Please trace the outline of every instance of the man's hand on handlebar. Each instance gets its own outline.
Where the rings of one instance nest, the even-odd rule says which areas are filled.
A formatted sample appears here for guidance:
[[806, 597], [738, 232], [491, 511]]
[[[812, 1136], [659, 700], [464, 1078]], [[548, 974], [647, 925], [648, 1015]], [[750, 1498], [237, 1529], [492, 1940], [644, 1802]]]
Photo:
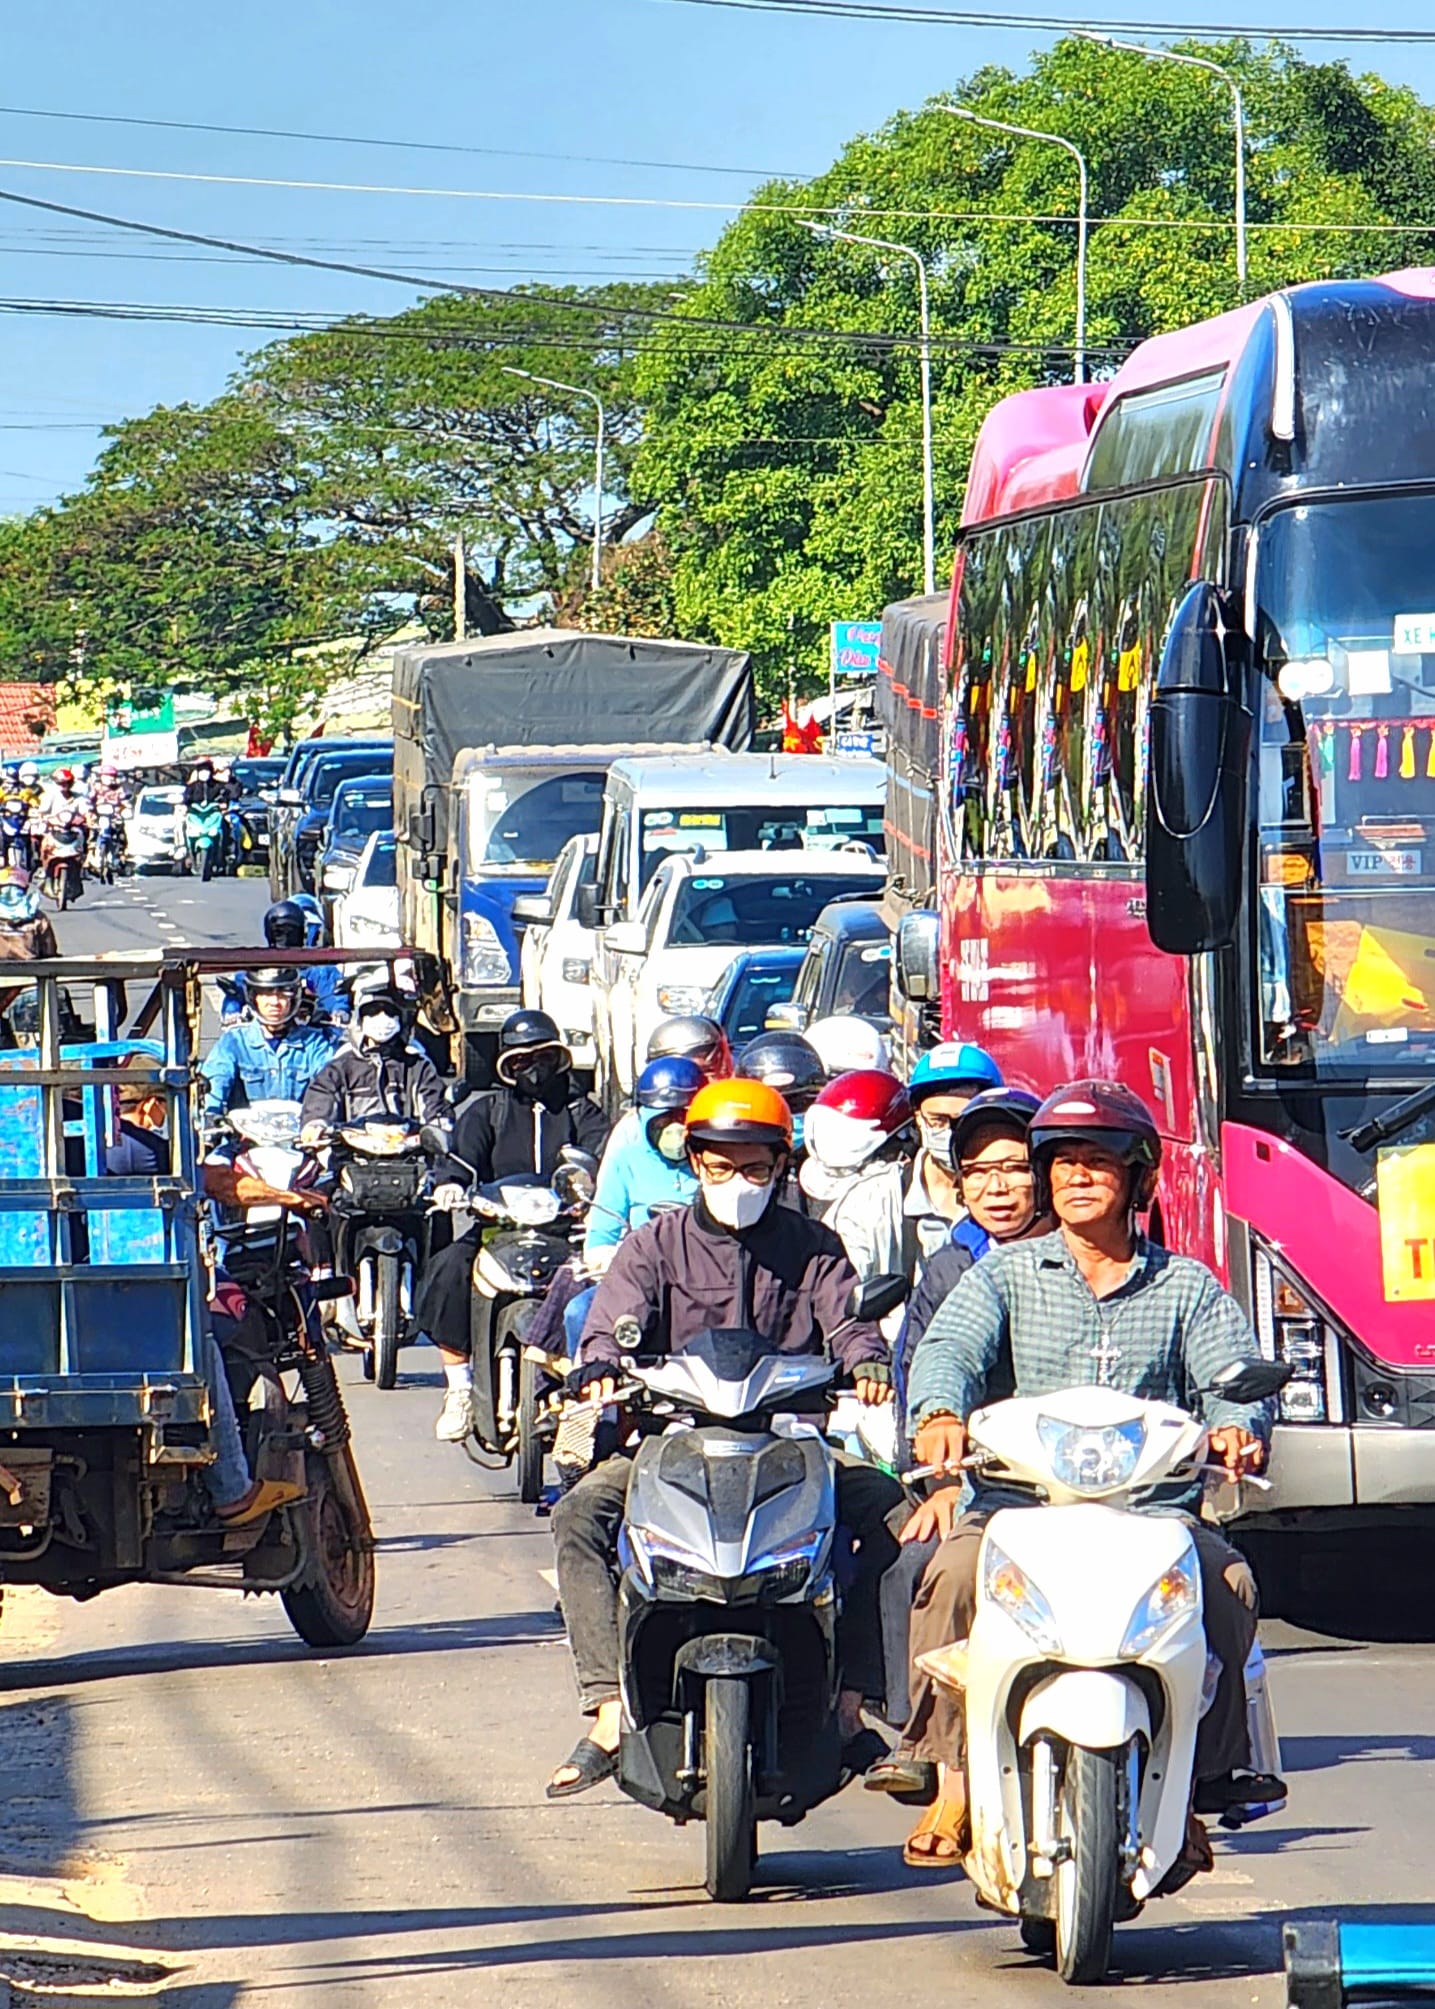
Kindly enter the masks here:
[[431, 1198], [432, 1205], [437, 1209], [450, 1212], [458, 1210], [466, 1204], [467, 1194], [463, 1185], [455, 1181], [443, 1181], [434, 1188]]
[[1267, 1461], [1267, 1447], [1261, 1439], [1237, 1426], [1232, 1425], [1211, 1431], [1209, 1439], [1210, 1454], [1223, 1468], [1232, 1481], [1261, 1473]]
[[569, 1378], [569, 1385], [577, 1400], [595, 1408], [607, 1407], [616, 1400], [619, 1383], [619, 1370], [610, 1363], [595, 1362], [577, 1368]]
[[901, 1530], [898, 1539], [904, 1544], [946, 1538], [961, 1510], [963, 1488], [958, 1484], [937, 1489], [917, 1507]]
[[878, 1406], [892, 1401], [894, 1393], [890, 1364], [885, 1361], [869, 1360], [857, 1364], [852, 1370], [853, 1382], [859, 1402], [867, 1406]]
[[951, 1471], [959, 1469], [966, 1454], [967, 1442], [965, 1425], [951, 1415], [934, 1415], [925, 1420], [916, 1431], [912, 1441], [916, 1464]]

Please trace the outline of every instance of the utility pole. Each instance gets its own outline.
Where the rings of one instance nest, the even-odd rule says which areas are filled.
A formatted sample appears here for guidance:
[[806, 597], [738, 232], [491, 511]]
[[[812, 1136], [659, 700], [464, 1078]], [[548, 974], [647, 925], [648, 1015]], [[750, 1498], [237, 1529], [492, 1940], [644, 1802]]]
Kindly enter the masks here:
[[454, 638], [457, 642], [466, 640], [466, 552], [464, 535], [461, 529], [455, 533], [453, 548], [453, 594]]

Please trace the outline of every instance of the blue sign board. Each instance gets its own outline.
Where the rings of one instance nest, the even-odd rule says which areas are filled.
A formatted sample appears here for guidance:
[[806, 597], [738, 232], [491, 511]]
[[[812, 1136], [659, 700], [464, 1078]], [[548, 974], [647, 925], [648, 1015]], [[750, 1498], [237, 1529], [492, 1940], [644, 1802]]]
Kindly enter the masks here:
[[847, 676], [875, 678], [877, 671], [881, 631], [880, 622], [847, 621], [831, 623], [832, 672], [834, 677]]
[[878, 736], [875, 731], [855, 730], [837, 731], [831, 741], [831, 751], [838, 754], [863, 755], [875, 755], [878, 749]]

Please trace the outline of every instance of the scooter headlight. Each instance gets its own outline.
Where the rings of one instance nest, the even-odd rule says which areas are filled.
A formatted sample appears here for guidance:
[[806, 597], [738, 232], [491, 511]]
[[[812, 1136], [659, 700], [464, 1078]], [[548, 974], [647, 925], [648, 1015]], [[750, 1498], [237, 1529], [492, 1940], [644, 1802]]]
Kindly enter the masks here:
[[501, 1187], [502, 1204], [512, 1219], [521, 1226], [538, 1227], [547, 1225], [557, 1218], [561, 1210], [561, 1204], [557, 1196], [548, 1187], [528, 1187], [515, 1185]]
[[995, 1542], [988, 1540], [983, 1551], [983, 1595], [1022, 1627], [1043, 1654], [1059, 1657], [1063, 1651], [1062, 1640], [1050, 1605], [1033, 1581]]
[[626, 1531], [636, 1566], [644, 1581], [657, 1593], [671, 1598], [726, 1602], [723, 1586], [719, 1579], [700, 1567], [700, 1559], [680, 1547], [659, 1538], [646, 1529], [630, 1523]]
[[1158, 1578], [1136, 1608], [1119, 1650], [1122, 1657], [1135, 1658], [1146, 1652], [1176, 1623], [1201, 1607], [1201, 1590], [1199, 1568], [1194, 1547], [1189, 1545], [1185, 1553]]
[[1054, 1416], [1041, 1416], [1038, 1420], [1038, 1437], [1050, 1461], [1052, 1476], [1063, 1486], [1082, 1493], [1098, 1494], [1117, 1490], [1128, 1483], [1136, 1467], [1146, 1440], [1145, 1424], [1138, 1419], [1115, 1425], [1092, 1427]]
[[776, 1602], [798, 1594], [806, 1588], [812, 1571], [819, 1561], [827, 1541], [826, 1532], [818, 1531], [800, 1541], [757, 1557], [752, 1563], [739, 1588], [738, 1601]]

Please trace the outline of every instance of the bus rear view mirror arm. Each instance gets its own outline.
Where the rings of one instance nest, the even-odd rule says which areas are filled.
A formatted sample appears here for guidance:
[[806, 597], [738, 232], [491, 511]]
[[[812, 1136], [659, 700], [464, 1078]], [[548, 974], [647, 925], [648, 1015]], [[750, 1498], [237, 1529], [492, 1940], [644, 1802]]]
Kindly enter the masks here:
[[1176, 610], [1163, 649], [1151, 705], [1146, 814], [1147, 925], [1154, 945], [1168, 953], [1191, 955], [1227, 946], [1233, 939], [1240, 907], [1246, 848], [1246, 805], [1252, 720], [1240, 694], [1245, 649], [1224, 595], [1208, 581], [1191, 585]]

